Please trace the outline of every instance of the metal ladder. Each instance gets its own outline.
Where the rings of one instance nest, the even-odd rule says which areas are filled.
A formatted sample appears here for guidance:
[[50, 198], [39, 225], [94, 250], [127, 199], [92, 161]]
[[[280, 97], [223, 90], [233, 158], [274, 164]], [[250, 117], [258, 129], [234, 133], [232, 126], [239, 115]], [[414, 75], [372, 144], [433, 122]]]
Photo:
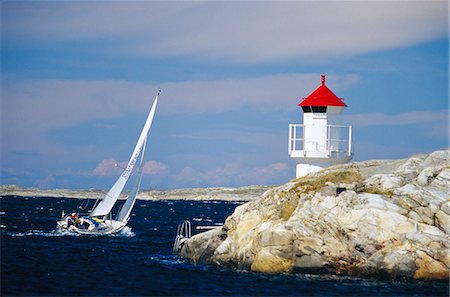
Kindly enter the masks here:
[[192, 236], [192, 230], [190, 221], [186, 220], [184, 221], [178, 225], [177, 231], [177, 235], [176, 235], [173, 247], [173, 253], [177, 254], [178, 253], [179, 253], [183, 244], [186, 240]]

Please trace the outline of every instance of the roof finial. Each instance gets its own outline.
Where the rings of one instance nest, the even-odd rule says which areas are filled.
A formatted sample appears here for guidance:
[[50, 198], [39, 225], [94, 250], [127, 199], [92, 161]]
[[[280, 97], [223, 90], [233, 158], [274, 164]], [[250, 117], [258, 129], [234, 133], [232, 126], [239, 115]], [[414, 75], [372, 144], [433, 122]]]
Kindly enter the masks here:
[[326, 85], [325, 84], [325, 79], [326, 75], [324, 74], [322, 74], [321, 77], [322, 77], [321, 82], [322, 82], [322, 86]]

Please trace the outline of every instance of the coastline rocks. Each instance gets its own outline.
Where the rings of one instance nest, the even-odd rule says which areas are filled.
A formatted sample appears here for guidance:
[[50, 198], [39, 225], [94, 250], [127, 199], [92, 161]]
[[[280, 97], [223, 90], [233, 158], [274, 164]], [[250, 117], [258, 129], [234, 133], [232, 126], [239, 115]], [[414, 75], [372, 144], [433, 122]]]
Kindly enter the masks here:
[[[260, 186], [249, 186], [237, 188], [192, 188], [168, 190], [145, 190], [140, 192], [137, 197], [138, 200], [193, 200], [198, 201], [210, 200], [233, 201], [250, 201], [259, 198], [265, 191], [275, 186]], [[2, 185], [0, 188], [0, 196], [40, 197], [63, 198], [94, 199], [100, 199], [104, 198], [106, 191], [92, 189], [88, 190], [77, 190], [57, 189], [45, 190], [33, 188], [24, 188], [14, 185]], [[121, 194], [120, 199], [126, 199], [126, 194]]]
[[414, 156], [408, 159], [391, 161], [370, 161], [333, 166], [267, 191], [258, 199], [239, 206], [226, 220], [223, 227], [194, 236], [187, 240], [180, 255], [196, 262], [213, 263], [218, 265], [268, 273], [291, 272], [302, 271], [396, 278], [445, 279], [449, 278], [450, 258], [449, 252], [450, 244], [450, 175], [449, 150]]

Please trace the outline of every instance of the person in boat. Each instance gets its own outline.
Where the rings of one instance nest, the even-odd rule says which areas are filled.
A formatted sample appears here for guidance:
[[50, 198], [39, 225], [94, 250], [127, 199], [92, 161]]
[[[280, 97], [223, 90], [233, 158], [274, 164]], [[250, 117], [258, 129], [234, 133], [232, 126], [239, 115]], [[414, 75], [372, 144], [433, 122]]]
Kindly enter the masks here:
[[74, 225], [78, 225], [76, 224], [80, 222], [79, 221], [78, 217], [76, 213], [73, 213], [67, 218], [67, 222], [68, 226]]

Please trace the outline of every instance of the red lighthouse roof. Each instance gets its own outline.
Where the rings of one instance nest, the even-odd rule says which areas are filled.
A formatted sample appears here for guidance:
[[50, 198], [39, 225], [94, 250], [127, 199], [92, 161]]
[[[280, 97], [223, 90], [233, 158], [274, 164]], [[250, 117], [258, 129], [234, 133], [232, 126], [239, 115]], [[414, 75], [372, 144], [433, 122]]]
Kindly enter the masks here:
[[298, 105], [302, 107], [305, 106], [348, 106], [344, 102], [333, 93], [325, 84], [325, 75], [322, 75], [322, 84], [313, 92], [307, 97], [302, 100]]

